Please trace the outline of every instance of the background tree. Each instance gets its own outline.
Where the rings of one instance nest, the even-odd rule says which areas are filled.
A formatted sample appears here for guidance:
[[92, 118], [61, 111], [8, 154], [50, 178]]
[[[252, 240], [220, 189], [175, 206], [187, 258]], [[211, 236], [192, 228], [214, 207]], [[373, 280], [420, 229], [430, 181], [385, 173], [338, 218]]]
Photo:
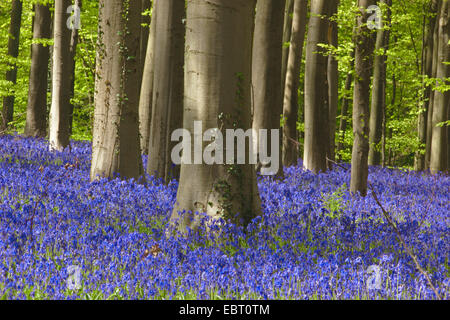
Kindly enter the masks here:
[[156, 27], [157, 15], [156, 4], [157, 0], [153, 0], [152, 14], [150, 27], [149, 38], [147, 42], [147, 46], [143, 71], [141, 89], [140, 89], [139, 112], [139, 122], [140, 130], [141, 150], [143, 154], [148, 154], [148, 151], [150, 139], [150, 133], [152, 109], [153, 90], [154, 70], [154, 50], [156, 34]]
[[282, 62], [282, 72], [281, 76], [282, 82], [281, 92], [284, 93], [285, 89], [284, 90], [285, 85], [287, 69], [290, 46], [293, 17], [293, 13], [295, 0], [286, 0], [285, 11], [284, 15], [283, 36]]
[[422, 80], [423, 84], [423, 97], [420, 104], [420, 108], [418, 118], [418, 134], [419, 142], [421, 145], [419, 149], [416, 153], [415, 164], [415, 170], [421, 171], [426, 169], [427, 165], [425, 159], [426, 155], [427, 131], [428, 131], [427, 122], [431, 101], [431, 85], [425, 81], [432, 77], [433, 53], [434, 48], [433, 37], [433, 32], [435, 27], [436, 21], [437, 0], [430, 0], [428, 3], [424, 4], [423, 25], [422, 49], [421, 70], [423, 78]]
[[73, 66], [73, 61], [71, 61], [71, 31], [66, 24], [69, 17], [67, 13], [68, 7], [72, 4], [71, 0], [55, 0], [54, 27], [54, 38], [52, 72], [52, 100], [49, 119], [49, 136], [50, 148], [57, 150], [62, 150], [69, 145], [70, 132], [69, 123], [70, 106], [71, 78]]
[[156, 18], [157, 20], [156, 4], [157, 0], [153, 0], [152, 12], [149, 35], [145, 57], [145, 62], [143, 68], [142, 82], [141, 83], [139, 105], [139, 128], [142, 154], [148, 154], [148, 151], [150, 139], [150, 133], [152, 109], [154, 70], [154, 48], [156, 36]]
[[[329, 134], [329, 149], [326, 156], [333, 161], [335, 160], [335, 152], [336, 146], [335, 142], [336, 130], [336, 120], [339, 96], [339, 75], [337, 55], [331, 52], [328, 57], [327, 73], [329, 104], [329, 121], [330, 125]], [[338, 10], [339, 0], [330, 0], [331, 3], [329, 8], [328, 19], [328, 44], [332, 47], [332, 51], [338, 48], [338, 26], [336, 16]], [[331, 166], [332, 162], [328, 162], [328, 166]]]
[[328, 26], [328, 22], [327, 18], [330, 12], [332, 1], [326, 0], [311, 0], [311, 11], [308, 29], [306, 52], [305, 83], [305, 132], [304, 155], [304, 167], [316, 173], [327, 170], [326, 156], [329, 149], [329, 105], [327, 71], [328, 59], [326, 50], [323, 46], [327, 44]]
[[[244, 130], [251, 129], [251, 72], [253, 20], [255, 7], [255, 0], [217, 0], [211, 1], [187, 0], [187, 19], [185, 77], [184, 128], [193, 133], [194, 121], [202, 121], [203, 128], [220, 128], [223, 134], [227, 128], [234, 129], [234, 123]], [[238, 223], [248, 224], [253, 218], [261, 213], [261, 205], [256, 182], [256, 174], [254, 165], [244, 164], [236, 164], [236, 160], [225, 164], [182, 164], [176, 203], [171, 218], [172, 223], [178, 220], [180, 230], [199, 227], [199, 216], [195, 215], [195, 211], [206, 212], [210, 217], [230, 219]], [[184, 210], [186, 215], [180, 215]]]
[[33, 27], [33, 43], [31, 46], [31, 66], [29, 76], [28, 101], [27, 107], [25, 131], [25, 135], [36, 137], [45, 137], [47, 130], [47, 95], [48, 87], [47, 83], [49, 56], [49, 46], [41, 42], [51, 37], [51, 16], [49, 4], [37, 3], [33, 5], [34, 10]]
[[[439, 171], [444, 171], [448, 170], [447, 163], [448, 134], [447, 132], [448, 128], [442, 124], [448, 120], [448, 108], [450, 108], [450, 90], [439, 89], [434, 92], [432, 124], [431, 152], [430, 163], [430, 169], [433, 174]], [[450, 60], [450, 0], [443, 0], [441, 5], [438, 23], [437, 62], [436, 78], [441, 79], [441, 83], [449, 85], [450, 71], [450, 66], [448, 63]]]
[[[15, 62], [9, 63], [9, 69], [6, 73], [6, 80], [12, 82], [15, 86], [17, 78], [17, 66], [15, 60], [17, 59], [19, 52], [20, 37], [20, 33], [22, 17], [22, 0], [12, 0], [11, 17], [9, 30], [8, 51], [9, 60], [10, 58]], [[2, 125], [3, 129], [6, 129], [8, 124], [13, 120], [14, 108], [14, 101], [15, 97], [14, 94], [4, 97], [3, 102], [2, 116], [3, 120]]]
[[93, 136], [93, 150], [91, 170], [91, 179], [98, 177], [112, 177], [115, 173], [119, 174], [124, 178], [140, 178], [143, 174], [142, 158], [139, 145], [138, 108], [139, 87], [135, 83], [139, 71], [139, 45], [141, 4], [137, 1], [124, 2], [120, 0], [100, 0], [99, 7], [99, 36], [97, 54], [97, 66], [94, 125]]
[[[280, 130], [280, 119], [283, 111], [283, 101], [281, 89], [281, 79], [275, 75], [281, 75], [282, 54], [283, 24], [279, 23], [283, 20], [285, 9], [285, 0], [257, 0], [256, 11], [255, 27], [253, 39], [252, 73], [254, 95], [253, 108], [253, 127], [257, 136], [260, 129], [273, 129]], [[274, 143], [279, 143], [271, 140], [271, 135], [268, 135], [267, 145], [270, 146]], [[282, 176], [283, 171], [282, 166], [277, 173]], [[256, 138], [256, 146], [259, 142], [259, 138]], [[281, 154], [279, 154], [279, 163], [281, 163]]]
[[282, 162], [284, 166], [288, 167], [296, 164], [299, 156], [299, 151], [297, 123], [299, 106], [298, 95], [300, 71], [300, 67], [302, 60], [307, 18], [307, 0], [293, 0], [294, 4], [292, 26], [285, 84], [283, 109]]
[[383, 113], [386, 107], [386, 69], [387, 57], [386, 53], [388, 49], [390, 33], [389, 29], [390, 21], [390, 8], [392, 4], [392, 0], [382, 0], [378, 3], [382, 5], [381, 10], [386, 12], [385, 19], [383, 16], [381, 22], [382, 26], [377, 32], [374, 63], [373, 80], [371, 100], [370, 111], [369, 136], [369, 165], [381, 165], [381, 150], [382, 128]]
[[353, 193], [360, 192], [364, 197], [367, 193], [368, 163], [369, 141], [369, 130], [370, 80], [373, 63], [373, 52], [375, 43], [373, 33], [367, 26], [368, 19], [371, 14], [367, 10], [370, 5], [375, 5], [375, 0], [359, 0], [358, 5], [360, 12], [357, 19], [357, 23], [355, 53], [355, 79], [353, 105], [353, 128], [354, 140], [352, 154], [350, 191]]
[[153, 96], [149, 147], [149, 156], [147, 168], [147, 172], [155, 177], [162, 178], [167, 181], [172, 177], [177, 176], [176, 172], [176, 168], [173, 168], [170, 155], [172, 143], [170, 140], [170, 134], [174, 129], [181, 128], [182, 124], [183, 96], [183, 73], [184, 51], [184, 26], [182, 22], [185, 10], [185, 4], [184, 0], [173, 0], [161, 1], [157, 0], [155, 4], [155, 8], [158, 17], [155, 24], [154, 66]]

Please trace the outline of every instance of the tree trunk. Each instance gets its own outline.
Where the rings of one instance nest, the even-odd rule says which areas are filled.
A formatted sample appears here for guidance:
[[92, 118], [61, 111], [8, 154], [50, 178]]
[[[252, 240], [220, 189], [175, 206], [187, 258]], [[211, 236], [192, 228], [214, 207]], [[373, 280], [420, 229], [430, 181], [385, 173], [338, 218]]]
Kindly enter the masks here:
[[328, 59], [326, 52], [319, 44], [327, 44], [328, 24], [328, 18], [332, 2], [328, 0], [312, 0], [311, 5], [311, 13], [309, 23], [307, 39], [306, 54], [305, 85], [305, 132], [304, 155], [304, 167], [316, 173], [327, 170], [327, 163], [326, 158], [329, 147], [329, 105], [327, 73]]
[[145, 65], [145, 59], [148, 45], [149, 35], [149, 29], [151, 22], [151, 17], [148, 15], [142, 15], [146, 11], [150, 10], [152, 7], [152, 0], [141, 0], [141, 17], [140, 38], [140, 58], [141, 56], [140, 63], [140, 70], [138, 86], [141, 88], [143, 76]]
[[[203, 128], [218, 128], [223, 133], [228, 129], [240, 128], [244, 130], [251, 129], [251, 82], [252, 36], [255, 6], [255, 0], [187, 0], [187, 21], [185, 83], [184, 128], [194, 135], [195, 140], [201, 139], [201, 132], [198, 137], [193, 130], [194, 121], [200, 121]], [[182, 164], [176, 204], [171, 217], [172, 223], [179, 221], [179, 230], [196, 229], [200, 223], [200, 216], [195, 214], [196, 211], [205, 212], [212, 218], [232, 219], [236, 223], [248, 224], [254, 217], [261, 214], [261, 205], [257, 187], [255, 166], [251, 164], [237, 164], [235, 158], [228, 161], [226, 165], [216, 163], [209, 165], [202, 163], [201, 159], [195, 159], [195, 164]], [[231, 141], [224, 139], [223, 144]], [[236, 152], [236, 146], [230, 150]], [[184, 209], [187, 214], [180, 214]]]
[[[279, 22], [283, 20], [285, 5], [285, 0], [258, 0], [256, 7], [256, 14], [253, 44], [252, 67], [253, 90], [254, 94], [253, 127], [257, 136], [260, 129], [273, 129], [280, 130], [280, 120], [283, 109], [283, 100], [281, 90], [281, 79], [275, 75], [281, 75], [283, 27], [283, 25]], [[269, 134], [267, 143], [268, 147], [277, 142], [279, 147], [279, 141], [271, 141]], [[283, 171], [282, 166], [277, 174], [282, 175]], [[278, 163], [281, 164], [281, 154], [279, 154]], [[259, 137], [256, 144], [259, 151]]]
[[[22, 10], [22, 0], [13, 0], [12, 5], [10, 25], [9, 31], [8, 50], [8, 56], [17, 59], [19, 53], [20, 35], [21, 22]], [[2, 115], [3, 121], [2, 125], [5, 130], [9, 123], [13, 121], [14, 105], [15, 95], [3, 97], [3, 104]], [[9, 69], [6, 73], [6, 81], [12, 82], [15, 86], [17, 79], [17, 67], [16, 62], [12, 64], [8, 64], [8, 69]]]
[[372, 31], [367, 28], [367, 23], [370, 13], [366, 9], [371, 5], [375, 5], [376, 0], [359, 0], [358, 5], [360, 9], [360, 13], [357, 19], [357, 25], [355, 55], [355, 81], [353, 105], [353, 128], [354, 140], [352, 154], [351, 176], [350, 191], [353, 193], [359, 192], [364, 197], [367, 193], [368, 163], [369, 141], [369, 116], [370, 94], [370, 84], [371, 72], [373, 65], [373, 53], [375, 42]]
[[283, 38], [282, 61], [282, 72], [281, 77], [282, 83], [281, 92], [284, 93], [285, 91], [285, 85], [287, 69], [290, 47], [291, 35], [293, 19], [293, 13], [295, 0], [286, 0], [284, 19], [283, 34]]
[[[75, 94], [74, 89], [75, 91], [75, 83], [76, 59], [75, 61], [77, 47], [79, 39], [79, 35], [78, 28], [74, 26], [71, 32], [70, 49], [70, 76], [71, 74], [70, 83], [70, 99], [73, 99]], [[73, 125], [73, 118], [74, 106], [69, 99], [69, 135], [72, 135]], [[82, 6], [82, 0], [74, 0], [74, 7], [81, 12]]]
[[[346, 77], [345, 84], [345, 91], [342, 98], [341, 109], [341, 114], [339, 127], [340, 137], [338, 140], [337, 149], [337, 153], [339, 156], [340, 161], [341, 159], [341, 153], [344, 148], [344, 143], [348, 117], [348, 110], [350, 102], [352, 99], [350, 92], [351, 92], [353, 81], [353, 72], [348, 72]], [[350, 69], [353, 70], [354, 68], [354, 62], [355, 50], [352, 50], [351, 54], [351, 58]]]
[[[31, 66], [29, 80], [29, 85], [27, 111], [25, 130], [25, 135], [35, 137], [45, 137], [47, 128], [47, 101], [49, 56], [49, 46], [45, 46], [41, 44], [35, 43], [31, 45]], [[33, 19], [33, 40], [51, 38], [51, 15], [49, 5], [37, 4], [33, 5], [35, 15]]]
[[55, 0], [54, 25], [54, 36], [53, 59], [52, 88], [52, 102], [50, 111], [49, 130], [49, 141], [51, 149], [61, 151], [69, 145], [70, 132], [69, 127], [70, 99], [71, 76], [72, 66], [70, 47], [71, 35], [71, 31], [67, 26], [67, 20], [69, 16], [66, 11], [71, 4], [71, 0]]
[[139, 71], [140, 2], [136, 1], [124, 2], [120, 0], [100, 0], [99, 7], [99, 35], [97, 53], [95, 89], [95, 106], [93, 140], [93, 150], [91, 172], [91, 181], [99, 177], [113, 177], [116, 172], [123, 178], [140, 178], [143, 174], [142, 160], [139, 145], [138, 107], [139, 89], [135, 82]]
[[[422, 75], [428, 78], [432, 78], [432, 69], [434, 45], [433, 40], [433, 32], [435, 28], [436, 21], [437, 5], [438, 0], [431, 0], [429, 4], [424, 8], [427, 10], [427, 14], [432, 14], [435, 15], [427, 18], [424, 15], [424, 31], [422, 49]], [[425, 84], [423, 100], [421, 102], [418, 118], [418, 133], [420, 146], [415, 159], [415, 170], [422, 171], [427, 168], [425, 160], [427, 137], [427, 121], [431, 97], [431, 86]]]
[[390, 24], [390, 8], [392, 4], [392, 0], [382, 0], [381, 2], [385, 4], [387, 8], [387, 17], [385, 22], [383, 18], [383, 22], [382, 29], [377, 31], [376, 46], [376, 54], [374, 60], [374, 64], [372, 94], [370, 111], [369, 138], [369, 165], [381, 165], [381, 146], [383, 113], [386, 106], [386, 63], [387, 59], [386, 52], [388, 51], [390, 31], [384, 27]]
[[[339, 85], [339, 80], [338, 61], [335, 55], [331, 54], [328, 57], [327, 75], [329, 103], [329, 122], [330, 126], [329, 133], [329, 148], [327, 157], [335, 162], [336, 142], [335, 144], [336, 128], [336, 119], [338, 106], [339, 92], [338, 93]], [[331, 4], [330, 5], [328, 33], [328, 44], [336, 48], [338, 47], [338, 25], [336, 20], [331, 18], [337, 14], [338, 10], [339, 0], [330, 0]], [[328, 167], [331, 168], [333, 162], [328, 162]]]
[[[432, 123], [431, 156], [430, 159], [430, 170], [432, 173], [436, 173], [440, 171], [445, 172], [447, 169], [447, 150], [448, 146], [447, 135], [447, 127], [443, 126], [438, 126], [438, 124], [447, 121], [448, 109], [450, 106], [450, 91], [443, 92], [435, 91], [434, 96]], [[438, 35], [438, 47], [437, 68], [436, 77], [442, 80], [447, 86], [450, 82], [443, 79], [450, 77], [450, 66], [447, 64], [450, 59], [450, 50], [449, 46], [450, 36], [450, 0], [443, 0], [438, 22], [438, 26], [439, 30]]]
[[283, 116], [284, 121], [283, 130], [283, 147], [282, 154], [283, 166], [287, 167], [297, 164], [299, 153], [298, 134], [297, 128], [298, 112], [299, 109], [298, 94], [300, 70], [302, 59], [306, 27], [307, 7], [308, 0], [294, 0], [292, 28], [289, 51], [285, 85], [284, 97]]
[[147, 48], [145, 56], [145, 61], [142, 78], [142, 82], [140, 90], [139, 111], [139, 119], [141, 148], [142, 154], [148, 154], [150, 138], [151, 117], [152, 111], [153, 88], [154, 72], [154, 56], [156, 32], [156, 25], [157, 17], [156, 2], [160, 0], [153, 0], [153, 5], [152, 14], [149, 37], [147, 44]]
[[152, 110], [149, 145], [149, 156], [147, 170], [148, 173], [158, 178], [162, 178], [166, 181], [171, 178], [168, 174], [172, 166], [172, 162], [170, 158], [170, 148], [172, 144], [170, 140], [171, 131], [177, 128], [181, 128], [182, 120], [181, 116], [183, 107], [183, 68], [184, 46], [184, 27], [182, 20], [184, 16], [185, 6], [184, 0], [166, 0], [162, 1], [158, 0], [155, 4], [155, 9], [157, 13], [156, 26], [155, 28], [156, 36], [154, 48], [154, 72], [153, 91]]

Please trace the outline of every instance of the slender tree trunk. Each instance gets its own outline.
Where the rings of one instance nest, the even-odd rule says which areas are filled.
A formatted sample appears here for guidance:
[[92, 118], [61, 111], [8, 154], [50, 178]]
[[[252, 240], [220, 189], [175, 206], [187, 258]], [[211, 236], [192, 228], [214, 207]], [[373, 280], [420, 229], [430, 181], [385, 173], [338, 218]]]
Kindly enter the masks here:
[[62, 150], [69, 145], [70, 132], [69, 127], [70, 99], [70, 92], [71, 80], [72, 68], [71, 54], [70, 49], [71, 31], [67, 26], [67, 20], [69, 16], [66, 9], [71, 5], [71, 0], [55, 0], [54, 27], [53, 67], [52, 82], [52, 102], [50, 111], [49, 130], [49, 136], [50, 148], [56, 150]]
[[[438, 126], [438, 124], [448, 120], [448, 108], [450, 108], [450, 91], [443, 92], [435, 91], [434, 96], [432, 123], [431, 153], [430, 162], [430, 169], [432, 173], [436, 173], [440, 171], [444, 171], [448, 170], [447, 165], [447, 150], [448, 146], [447, 135], [447, 128], [444, 126]], [[443, 0], [438, 22], [439, 33], [438, 34], [438, 47], [437, 68], [436, 77], [444, 81], [445, 84], [450, 85], [449, 80], [445, 81], [444, 79], [450, 77], [450, 67], [447, 62], [450, 61], [450, 50], [449, 46], [450, 36], [450, 0]]]
[[[422, 49], [422, 75], [428, 78], [432, 78], [433, 50], [434, 52], [433, 34], [434, 28], [435, 30], [437, 4], [438, 0], [431, 0], [429, 4], [424, 8], [427, 10], [427, 14], [435, 14], [433, 16], [426, 18], [424, 14], [424, 31]], [[424, 96], [421, 102], [418, 118], [418, 133], [420, 146], [415, 159], [415, 169], [418, 171], [422, 171], [427, 168], [425, 160], [427, 137], [427, 121], [431, 97], [431, 85], [425, 85], [424, 90]]]
[[148, 45], [149, 35], [149, 29], [151, 22], [151, 17], [148, 15], [142, 15], [146, 11], [152, 8], [152, 0], [141, 0], [141, 18], [140, 39], [140, 63], [139, 86], [140, 89], [141, 87], [145, 65], [145, 59]]
[[[41, 44], [35, 43], [31, 45], [31, 66], [29, 80], [28, 100], [25, 130], [25, 135], [35, 137], [45, 137], [47, 128], [47, 96], [48, 86], [49, 50], [49, 46], [45, 46]], [[33, 6], [35, 15], [33, 19], [33, 40], [51, 38], [51, 15], [49, 5], [37, 4]]]
[[[327, 77], [328, 81], [329, 111], [329, 148], [327, 157], [335, 162], [336, 142], [335, 144], [336, 128], [336, 119], [338, 106], [339, 92], [338, 94], [339, 82], [338, 60], [335, 55], [331, 54], [328, 56]], [[332, 3], [330, 5], [328, 33], [328, 44], [336, 48], [338, 47], [338, 26], [337, 22], [333, 17], [337, 14], [339, 2], [339, 0], [328, 0]], [[332, 162], [328, 162], [328, 167], [332, 168]]]
[[[351, 92], [353, 81], [353, 73], [349, 72], [346, 77], [345, 84], [345, 91], [342, 98], [341, 109], [341, 114], [339, 127], [340, 137], [338, 140], [337, 149], [337, 153], [339, 156], [340, 161], [341, 159], [341, 153], [344, 148], [345, 132], [346, 134], [348, 115], [348, 111], [349, 105], [352, 100]], [[351, 54], [351, 58], [350, 69], [353, 70], [354, 68], [354, 62], [355, 50], [352, 50]]]
[[172, 164], [170, 157], [170, 149], [171, 143], [170, 139], [171, 129], [181, 127], [181, 117], [183, 105], [183, 87], [184, 27], [182, 20], [184, 16], [185, 6], [184, 0], [166, 0], [162, 1], [158, 0], [155, 4], [155, 8], [157, 15], [155, 30], [156, 34], [154, 49], [154, 71], [153, 94], [151, 124], [149, 146], [149, 156], [147, 170], [148, 173], [158, 178], [163, 178], [166, 182], [170, 177], [167, 175]]
[[377, 31], [376, 46], [376, 54], [374, 60], [373, 82], [370, 112], [369, 137], [369, 165], [381, 165], [381, 148], [383, 111], [386, 107], [386, 68], [387, 57], [386, 53], [388, 49], [390, 32], [386, 27], [390, 24], [390, 8], [392, 4], [392, 0], [383, 0], [380, 2], [385, 4], [387, 8], [387, 16], [385, 22], [383, 18], [382, 29]]
[[[430, 94], [430, 98], [427, 117], [427, 134], [426, 139], [425, 162], [425, 169], [430, 169], [431, 151], [432, 138], [433, 118], [433, 107], [434, 103], [435, 91], [431, 90]], [[436, 20], [434, 25], [433, 36], [433, 46], [432, 67], [431, 76], [433, 79], [437, 77], [438, 55], [439, 31], [439, 16], [442, 4], [442, 0], [437, 0], [436, 15]]]
[[[78, 29], [75, 24], [71, 32], [70, 49], [70, 72], [71, 76], [70, 81], [70, 99], [73, 99], [75, 95], [75, 79], [76, 63], [76, 59], [75, 61], [77, 47], [79, 39], [79, 34]], [[69, 99], [69, 134], [72, 135], [73, 125], [73, 120], [74, 106]], [[74, 7], [81, 12], [82, 6], [82, 0], [74, 0]]]
[[376, 0], [359, 0], [358, 5], [360, 9], [360, 13], [357, 19], [357, 26], [355, 56], [355, 81], [353, 111], [353, 126], [354, 140], [352, 154], [351, 176], [350, 191], [353, 193], [359, 192], [364, 197], [367, 193], [368, 163], [369, 141], [369, 116], [370, 94], [370, 75], [373, 65], [373, 52], [375, 43], [373, 33], [367, 28], [367, 22], [370, 15], [367, 9], [370, 5], [375, 5]]
[[[279, 21], [283, 21], [285, 6], [285, 0], [258, 0], [256, 7], [256, 14], [253, 44], [252, 73], [254, 96], [253, 127], [257, 136], [260, 129], [273, 129], [280, 130], [280, 120], [283, 110], [283, 101], [281, 89], [281, 79], [274, 75], [281, 75], [283, 26]], [[269, 147], [274, 143], [279, 143], [279, 141], [271, 141], [270, 134], [267, 142]], [[277, 175], [282, 175], [283, 171], [281, 166]], [[279, 162], [281, 165], [281, 154], [279, 154]], [[256, 144], [259, 149], [259, 137]]]
[[303, 52], [303, 46], [305, 37], [307, 10], [307, 0], [294, 0], [292, 28], [289, 51], [284, 96], [283, 117], [284, 121], [283, 132], [283, 147], [282, 154], [283, 166], [287, 167], [297, 164], [299, 152], [298, 137], [297, 125], [299, 105], [298, 98], [298, 94], [300, 70]]
[[304, 155], [304, 167], [316, 173], [327, 170], [327, 163], [326, 158], [329, 147], [329, 105], [327, 73], [328, 59], [326, 52], [319, 44], [327, 44], [328, 24], [328, 17], [332, 2], [328, 0], [311, 0], [311, 14], [309, 22], [306, 51], [305, 88], [305, 132]]
[[[17, 59], [19, 53], [20, 35], [22, 11], [22, 0], [13, 0], [12, 5], [10, 25], [9, 31], [8, 50], [8, 56]], [[3, 120], [2, 127], [6, 129], [9, 123], [13, 121], [14, 105], [15, 95], [3, 97], [3, 103], [2, 116]], [[6, 73], [6, 81], [11, 81], [15, 86], [17, 79], [17, 67], [16, 62], [8, 65], [9, 69]]]
[[286, 0], [284, 19], [283, 34], [283, 38], [282, 61], [282, 72], [281, 77], [282, 83], [281, 92], [284, 93], [285, 91], [285, 85], [287, 69], [289, 53], [290, 51], [290, 45], [292, 28], [293, 18], [293, 12], [295, 0]]
[[145, 57], [145, 61], [140, 92], [139, 109], [139, 117], [141, 149], [143, 154], [148, 154], [150, 138], [150, 133], [152, 109], [153, 90], [154, 70], [154, 56], [156, 32], [157, 10], [156, 4], [158, 0], [153, 0], [153, 5], [152, 14], [149, 37], [147, 44], [147, 48]]
[[[194, 139], [198, 138], [193, 130], [194, 121], [201, 121], [203, 128], [218, 128], [223, 133], [228, 129], [234, 129], [234, 124], [245, 131], [251, 128], [251, 82], [252, 36], [255, 1], [251, 0], [187, 0], [187, 22], [185, 84], [184, 128], [194, 134]], [[181, 230], [198, 228], [201, 216], [195, 215], [195, 211], [206, 212], [210, 217], [217, 218], [231, 219], [236, 223], [248, 224], [256, 216], [261, 214], [261, 205], [257, 187], [255, 166], [250, 164], [237, 164], [234, 156], [226, 165], [220, 164], [196, 164], [182, 164], [176, 204], [171, 217], [172, 222], [178, 221]], [[223, 146], [228, 144], [224, 134]], [[180, 214], [184, 209], [187, 214]]]
[[142, 159], [139, 145], [138, 118], [138, 110], [139, 88], [135, 82], [138, 75], [139, 65], [140, 5], [138, 1], [124, 2], [120, 0], [99, 0], [99, 35], [97, 51], [95, 90], [95, 106], [93, 140], [93, 151], [91, 171], [91, 179], [95, 180], [98, 176], [110, 178], [116, 173], [123, 178], [140, 178], [143, 174]]

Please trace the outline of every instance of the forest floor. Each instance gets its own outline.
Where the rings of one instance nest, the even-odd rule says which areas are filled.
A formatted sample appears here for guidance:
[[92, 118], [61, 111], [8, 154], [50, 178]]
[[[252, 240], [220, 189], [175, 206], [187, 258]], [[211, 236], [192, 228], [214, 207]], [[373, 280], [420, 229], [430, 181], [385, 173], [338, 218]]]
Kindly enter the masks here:
[[326, 299], [435, 299], [436, 295], [403, 246], [372, 196], [373, 191], [394, 221], [407, 246], [411, 249], [443, 299], [450, 298], [450, 177], [376, 167], [370, 167], [369, 180], [374, 187], [367, 197], [351, 196], [348, 192], [350, 173], [347, 163], [328, 172], [316, 175], [302, 169], [301, 165], [285, 169], [285, 178], [257, 177], [264, 214], [256, 219], [245, 229], [228, 224], [218, 233], [207, 234], [201, 231], [184, 238], [166, 236], [170, 214], [176, 198], [177, 180], [165, 185], [149, 176], [145, 185], [130, 181], [112, 180], [88, 181], [92, 146], [87, 142], [72, 142], [72, 148], [63, 152], [49, 152], [47, 141], [16, 136], [1, 136], [0, 141], [0, 298], [9, 299]]

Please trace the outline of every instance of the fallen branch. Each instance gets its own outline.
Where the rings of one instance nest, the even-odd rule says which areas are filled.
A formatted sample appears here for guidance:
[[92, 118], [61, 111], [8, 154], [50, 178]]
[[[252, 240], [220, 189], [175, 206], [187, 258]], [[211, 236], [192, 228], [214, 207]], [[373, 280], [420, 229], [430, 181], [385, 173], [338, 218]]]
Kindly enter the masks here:
[[385, 218], [394, 230], [400, 242], [403, 246], [410, 257], [411, 257], [417, 268], [425, 277], [429, 285], [435, 294], [438, 300], [443, 300], [439, 294], [433, 284], [427, 273], [420, 265], [417, 258], [412, 251], [406, 244], [394, 221], [392, 219], [388, 212], [384, 208], [378, 198], [372, 185], [369, 183], [370, 188], [372, 191], [372, 195], [374, 199], [378, 205], [380, 207]]

